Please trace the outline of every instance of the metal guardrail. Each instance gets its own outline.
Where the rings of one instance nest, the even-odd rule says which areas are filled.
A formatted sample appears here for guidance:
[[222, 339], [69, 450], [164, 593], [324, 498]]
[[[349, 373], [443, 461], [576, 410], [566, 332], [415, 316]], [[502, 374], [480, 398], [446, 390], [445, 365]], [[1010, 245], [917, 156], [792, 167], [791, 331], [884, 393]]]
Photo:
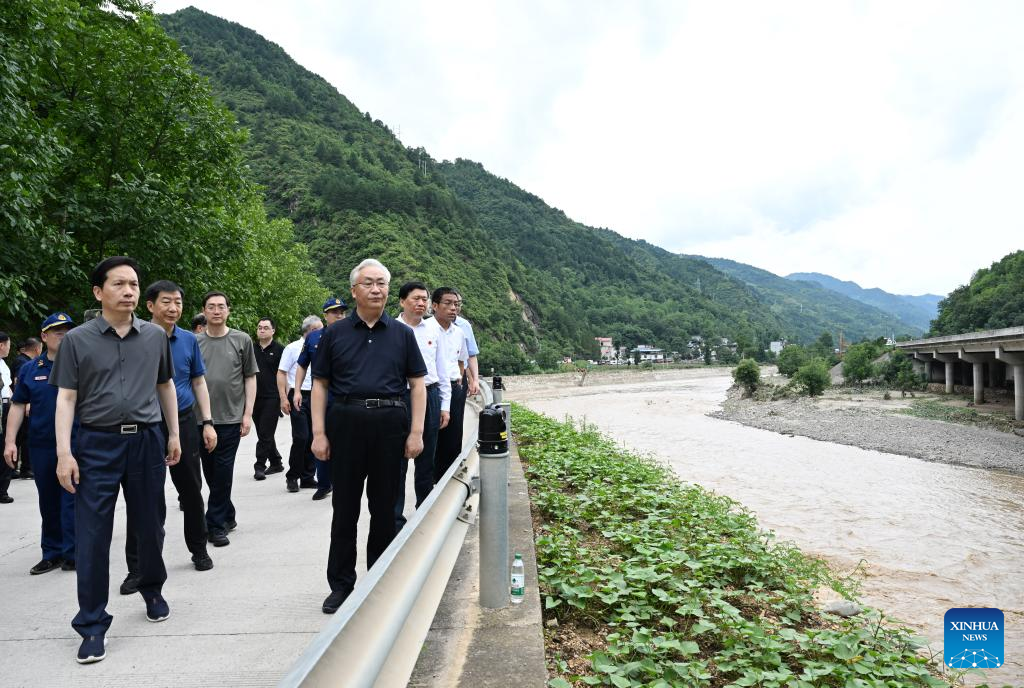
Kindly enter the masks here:
[[[476, 452], [477, 430], [475, 424], [473, 430], [467, 433], [462, 452], [429, 496], [355, 588], [350, 596], [278, 684], [280, 688], [331, 686], [391, 688], [407, 684], [476, 509], [479, 459]], [[480, 384], [483, 407], [493, 402], [494, 397], [490, 385], [481, 380]]]

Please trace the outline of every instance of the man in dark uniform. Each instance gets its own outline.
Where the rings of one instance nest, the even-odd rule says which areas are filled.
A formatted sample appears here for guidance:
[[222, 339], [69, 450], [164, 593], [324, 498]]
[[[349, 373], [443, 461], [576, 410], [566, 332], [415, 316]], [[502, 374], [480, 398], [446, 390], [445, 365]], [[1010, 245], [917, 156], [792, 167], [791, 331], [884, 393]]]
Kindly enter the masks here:
[[257, 326], [257, 344], [255, 354], [259, 370], [256, 377], [256, 395], [253, 412], [253, 422], [258, 438], [254, 468], [254, 479], [263, 481], [267, 475], [283, 472], [283, 459], [276, 446], [275, 437], [278, 421], [281, 416], [280, 401], [277, 386], [277, 373], [284, 347], [275, 339], [276, 325], [270, 317], [264, 317], [259, 320]]
[[[413, 331], [385, 313], [391, 273], [378, 260], [366, 259], [350, 273], [351, 292], [356, 304], [353, 314], [325, 328], [312, 372], [314, 377], [311, 405], [314, 455], [322, 461], [330, 461], [334, 481], [333, 514], [327, 576], [331, 591], [321, 607], [324, 613], [335, 613], [355, 586], [356, 538], [363, 488], [365, 481], [371, 519], [367, 544], [367, 568], [371, 567], [396, 535], [394, 509], [400, 462], [417, 457], [423, 451], [423, 426], [426, 402], [424, 379], [427, 371]], [[404, 402], [407, 388], [412, 408]]]
[[[310, 333], [307, 338], [297, 361], [296, 372], [296, 390], [293, 400], [297, 408], [309, 409], [311, 391], [301, 391], [308, 372], [315, 362], [320, 339], [324, 332], [325, 328]], [[333, 490], [331, 471], [330, 466], [323, 461], [316, 460], [316, 490], [312, 496], [312, 500], [321, 500], [327, 497]], [[323, 316], [327, 327], [343, 318], [348, 306], [340, 298], [332, 297], [325, 301], [323, 308]], [[310, 420], [309, 431], [309, 445], [311, 453], [312, 433], [311, 418], [307, 412], [306, 418]]]
[[[56, 474], [57, 460], [54, 419], [58, 389], [49, 383], [53, 365], [63, 339], [74, 323], [66, 313], [60, 312], [48, 316], [41, 324], [42, 339], [46, 346], [46, 353], [25, 363], [18, 374], [18, 383], [12, 399], [13, 404], [8, 418], [4, 449], [4, 458], [8, 466], [13, 466], [18, 454], [16, 439], [24, 423], [27, 408], [31, 408], [28, 426], [28, 440], [37, 470], [35, 476], [42, 527], [42, 560], [30, 569], [30, 574], [37, 575], [59, 568], [68, 571], [75, 571], [75, 547], [74, 496], [61, 487]], [[72, 429], [72, 449], [77, 450], [77, 428]]]
[[[11, 342], [9, 335], [5, 332], [0, 331], [0, 438], [5, 438], [6, 421], [11, 403], [11, 398], [13, 393], [11, 372], [5, 360], [10, 351]], [[0, 504], [8, 504], [14, 501], [8, 494], [8, 489], [11, 479], [12, 467], [5, 462], [0, 462]]]
[[[202, 445], [209, 451], [216, 447], [217, 435], [213, 427], [210, 403], [205, 377], [205, 367], [195, 336], [177, 325], [182, 313], [183, 291], [177, 284], [168, 280], [160, 280], [150, 285], [145, 292], [146, 307], [151, 314], [151, 322], [164, 330], [169, 340], [174, 368], [174, 381], [178, 406], [179, 433], [182, 452], [180, 462], [169, 469], [170, 476], [178, 494], [178, 499], [183, 516], [184, 539], [196, 571], [205, 571], [213, 568], [213, 562], [207, 551], [207, 531], [205, 519], [200, 456], [200, 428], [202, 428]], [[139, 581], [137, 533], [129, 522], [125, 548], [128, 574], [120, 587], [120, 594], [125, 595], [136, 593]], [[161, 524], [166, 522], [166, 504], [161, 500]], [[199, 407], [198, 420], [193, 407]]]
[[[146, 617], [152, 622], [164, 621], [171, 612], [160, 591], [167, 576], [162, 556], [163, 533], [159, 505], [163, 500], [167, 465], [175, 465], [180, 458], [176, 396], [169, 340], [162, 329], [133, 315], [140, 295], [138, 266], [133, 259], [119, 255], [101, 261], [91, 273], [93, 295], [103, 305], [100, 315], [68, 333], [62, 343], [49, 382], [59, 387], [56, 410], [57, 475], [63, 488], [76, 495], [75, 518], [79, 610], [71, 624], [83, 639], [76, 659], [81, 663], [97, 662], [105, 657], [105, 635], [113, 618], [106, 610], [109, 582], [109, 551], [119, 486], [123, 486], [128, 516], [138, 535], [140, 591], [146, 605]], [[81, 423], [77, 458], [71, 451], [71, 429], [76, 415]], [[167, 425], [166, 454], [160, 425], [162, 418]]]
[[[28, 441], [28, 425], [23, 425], [16, 439], [19, 452], [19, 459], [15, 467], [14, 476], [24, 479], [33, 479], [33, 474], [30, 449]], [[26, 363], [42, 355], [42, 343], [37, 337], [28, 337], [18, 346], [18, 353], [13, 371], [15, 378], [14, 382], [17, 383], [17, 374]], [[28, 410], [29, 416], [32, 411]]]

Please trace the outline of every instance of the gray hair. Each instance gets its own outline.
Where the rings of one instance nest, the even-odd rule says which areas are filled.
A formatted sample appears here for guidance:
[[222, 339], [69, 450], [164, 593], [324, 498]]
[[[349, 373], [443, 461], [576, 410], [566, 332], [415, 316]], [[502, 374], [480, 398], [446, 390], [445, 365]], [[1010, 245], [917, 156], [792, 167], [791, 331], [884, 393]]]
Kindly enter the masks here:
[[360, 271], [368, 267], [376, 267], [381, 269], [385, 274], [386, 281], [390, 282], [391, 278], [391, 272], [379, 261], [373, 258], [363, 259], [350, 273], [350, 286], [355, 286], [357, 282]]
[[314, 325], [322, 322], [320, 317], [315, 315], [310, 315], [303, 319], [301, 327], [301, 333], [304, 335], [309, 332]]

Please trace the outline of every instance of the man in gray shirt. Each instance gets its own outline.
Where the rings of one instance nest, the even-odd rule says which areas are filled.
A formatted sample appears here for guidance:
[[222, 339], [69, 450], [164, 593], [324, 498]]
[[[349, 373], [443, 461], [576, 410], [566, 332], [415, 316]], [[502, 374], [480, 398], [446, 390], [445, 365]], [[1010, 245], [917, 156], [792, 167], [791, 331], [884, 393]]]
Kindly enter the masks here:
[[236, 513], [231, 498], [234, 464], [240, 439], [250, 432], [256, 392], [256, 376], [258, 369], [252, 340], [247, 333], [226, 326], [230, 311], [229, 298], [223, 293], [215, 291], [205, 294], [202, 310], [207, 320], [206, 332], [196, 335], [205, 365], [213, 422], [217, 435], [217, 444], [213, 451], [201, 450], [202, 467], [210, 491], [206, 517], [209, 541], [216, 547], [229, 545], [227, 532], [236, 528]]
[[[133, 315], [139, 299], [139, 269], [134, 260], [121, 256], [104, 259], [91, 273], [93, 293], [102, 306], [101, 315], [66, 334], [48, 382], [58, 387], [55, 418], [57, 477], [64, 489], [75, 494], [76, 558], [79, 611], [71, 624], [83, 638], [77, 658], [80, 663], [96, 662], [105, 658], [105, 636], [113, 617], [106, 611], [109, 583], [109, 549], [119, 486], [123, 485], [128, 517], [138, 535], [139, 575], [138, 589], [145, 601], [149, 621], [162, 621], [169, 616], [169, 607], [160, 592], [167, 576], [162, 556], [163, 530], [160, 515], [167, 465], [175, 465], [181, 458], [172, 360], [168, 340], [162, 329]], [[77, 414], [80, 423], [77, 457], [71, 453], [71, 426]], [[161, 413], [167, 427], [166, 439], [160, 429]]]

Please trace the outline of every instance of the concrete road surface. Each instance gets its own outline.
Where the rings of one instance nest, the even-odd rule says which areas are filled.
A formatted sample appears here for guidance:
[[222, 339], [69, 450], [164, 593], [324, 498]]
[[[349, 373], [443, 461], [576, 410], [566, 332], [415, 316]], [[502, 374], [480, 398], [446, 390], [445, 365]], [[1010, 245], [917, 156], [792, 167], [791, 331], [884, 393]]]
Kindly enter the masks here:
[[[59, 570], [33, 577], [28, 570], [40, 560], [40, 519], [34, 482], [15, 480], [9, 489], [15, 503], [0, 506], [0, 686], [29, 686], [110, 687], [273, 686], [329, 618], [321, 612], [322, 601], [329, 592], [325, 573], [331, 517], [331, 500], [311, 501], [313, 490], [287, 493], [283, 472], [255, 482], [253, 471], [255, 431], [242, 440], [235, 466], [233, 494], [238, 524], [226, 548], [208, 547], [216, 566], [208, 572], [195, 572], [183, 540], [182, 521], [172, 481], [166, 480], [167, 517], [164, 556], [169, 576], [163, 591], [172, 612], [163, 623], [148, 623], [140, 595], [121, 596], [117, 589], [125, 576], [125, 503], [119, 498], [111, 549], [109, 613], [115, 618], [108, 634], [107, 659], [94, 665], [78, 665], [75, 660], [80, 638], [69, 625], [77, 610], [75, 574]], [[365, 572], [365, 541], [369, 519], [364, 498], [357, 573]], [[277, 444], [286, 464], [291, 432], [287, 417], [278, 425]], [[409, 517], [415, 503], [410, 468], [406, 512]]]

